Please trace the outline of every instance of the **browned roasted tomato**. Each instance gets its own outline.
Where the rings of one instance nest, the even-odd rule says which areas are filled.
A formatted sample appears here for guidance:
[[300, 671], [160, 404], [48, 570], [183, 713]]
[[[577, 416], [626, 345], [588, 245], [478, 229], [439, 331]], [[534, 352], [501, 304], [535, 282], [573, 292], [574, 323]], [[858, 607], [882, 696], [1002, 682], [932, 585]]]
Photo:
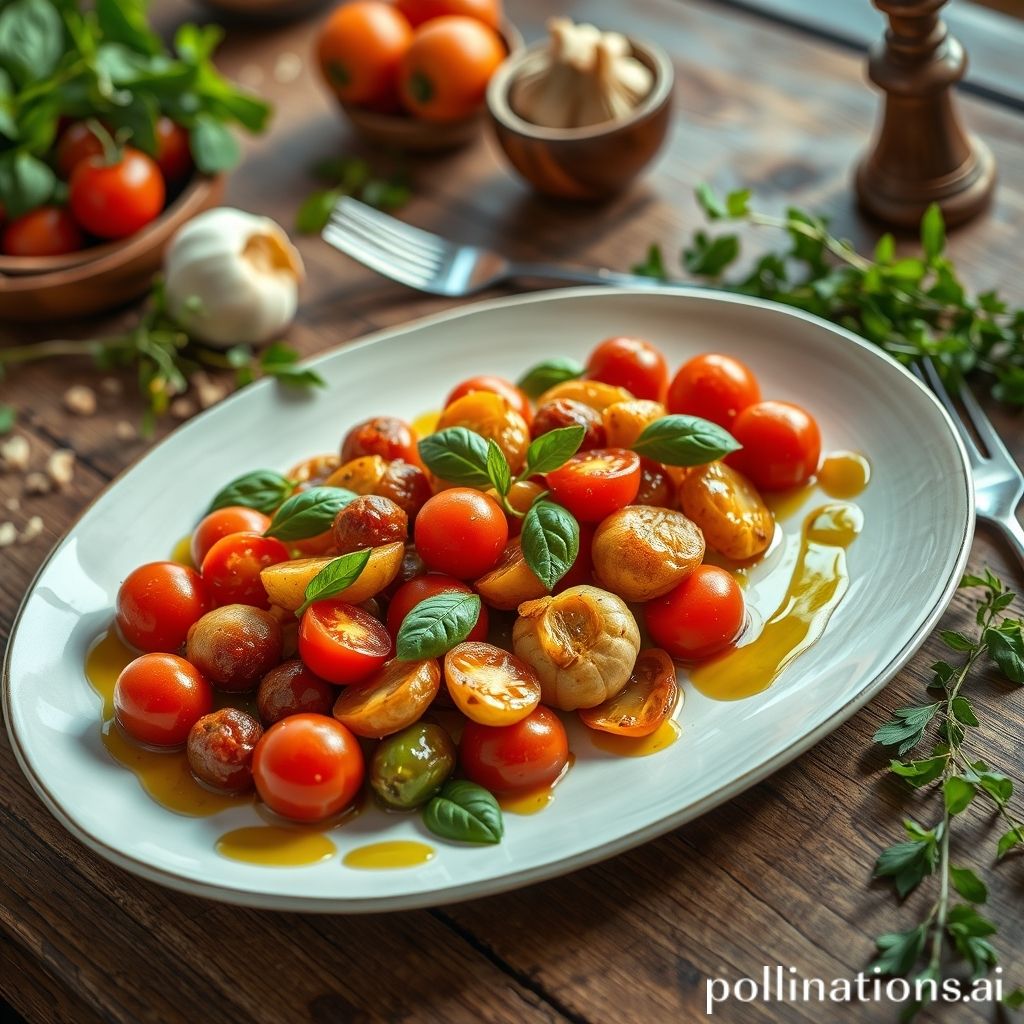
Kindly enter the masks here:
[[257, 707], [261, 720], [268, 726], [288, 716], [299, 713], [311, 713], [328, 714], [336, 697], [336, 689], [310, 671], [299, 658], [294, 658], [274, 668], [262, 678], [257, 693]]
[[676, 485], [664, 466], [646, 457], [641, 457], [641, 482], [635, 503], [641, 505], [655, 506], [667, 508], [674, 508], [676, 495]]
[[342, 554], [396, 542], [405, 542], [408, 538], [408, 518], [405, 511], [389, 498], [373, 495], [358, 496], [338, 513], [333, 523], [333, 540], [338, 553]]
[[532, 436], [536, 438], [553, 430], [573, 426], [583, 426], [586, 432], [580, 447], [580, 451], [606, 447], [606, 433], [601, 414], [591, 407], [579, 401], [563, 398], [546, 403], [537, 409], [532, 426]]
[[228, 691], [243, 691], [253, 688], [264, 674], [281, 661], [282, 649], [282, 630], [278, 619], [269, 612], [247, 605], [234, 604], [221, 607], [205, 614], [189, 630], [186, 642], [186, 658], [215, 686]]
[[677, 684], [675, 664], [665, 651], [657, 648], [642, 650], [624, 689], [598, 706], [578, 711], [580, 718], [590, 728], [619, 735], [637, 737], [650, 735], [673, 713], [680, 696]]
[[262, 734], [262, 728], [255, 718], [241, 710], [229, 707], [212, 712], [199, 719], [191, 729], [187, 743], [187, 758], [193, 774], [203, 783], [217, 789], [232, 792], [240, 792], [252, 787], [251, 761], [254, 749]]
[[411, 523], [427, 500], [434, 494], [428, 476], [419, 467], [396, 459], [389, 464], [375, 489], [376, 494], [390, 499], [403, 509]]
[[428, 570], [414, 545], [410, 543], [406, 547], [398, 573], [392, 582], [381, 592], [380, 596], [390, 602], [396, 591], [407, 582], [411, 580], [427, 574]]
[[388, 461], [398, 459], [413, 463], [418, 460], [416, 436], [411, 425], [400, 418], [389, 416], [376, 416], [353, 426], [346, 435], [341, 447], [341, 458], [344, 463], [361, 456], [378, 455]]
[[287, 477], [303, 488], [321, 485], [341, 464], [340, 456], [332, 453], [313, 456], [305, 459], [298, 463], [289, 470]]

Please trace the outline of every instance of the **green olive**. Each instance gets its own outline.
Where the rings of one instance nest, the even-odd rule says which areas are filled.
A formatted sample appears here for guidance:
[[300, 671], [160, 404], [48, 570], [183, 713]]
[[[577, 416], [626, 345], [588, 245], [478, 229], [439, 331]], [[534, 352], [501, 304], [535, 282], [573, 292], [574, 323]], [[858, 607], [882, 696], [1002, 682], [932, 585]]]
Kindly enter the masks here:
[[412, 809], [425, 803], [437, 793], [454, 768], [456, 757], [455, 745], [446, 731], [437, 724], [420, 722], [382, 740], [372, 757], [370, 777], [372, 788], [383, 803], [388, 807], [399, 809]]

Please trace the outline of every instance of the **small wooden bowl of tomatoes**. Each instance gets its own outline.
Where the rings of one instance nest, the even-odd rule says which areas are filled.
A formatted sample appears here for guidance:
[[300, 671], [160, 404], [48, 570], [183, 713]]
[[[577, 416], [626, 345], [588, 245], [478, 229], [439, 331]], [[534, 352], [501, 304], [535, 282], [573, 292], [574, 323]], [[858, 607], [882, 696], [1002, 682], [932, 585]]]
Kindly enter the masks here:
[[485, 120], [485, 95], [490, 78], [507, 57], [523, 47], [522, 36], [503, 16], [500, 0], [353, 0], [338, 7], [326, 20], [320, 32], [316, 55], [325, 81], [356, 131], [370, 143], [412, 152], [436, 152], [463, 146], [477, 137]]
[[0, 317], [18, 321], [52, 320], [92, 314], [123, 304], [144, 292], [160, 268], [165, 246], [181, 224], [219, 202], [224, 188], [223, 177], [202, 175], [193, 166], [187, 131], [164, 116], [157, 123], [158, 153], [154, 159], [134, 147], [116, 144], [100, 125], [74, 121], [62, 131], [52, 155], [52, 163], [65, 185], [66, 203], [40, 206], [17, 217], [0, 217]]

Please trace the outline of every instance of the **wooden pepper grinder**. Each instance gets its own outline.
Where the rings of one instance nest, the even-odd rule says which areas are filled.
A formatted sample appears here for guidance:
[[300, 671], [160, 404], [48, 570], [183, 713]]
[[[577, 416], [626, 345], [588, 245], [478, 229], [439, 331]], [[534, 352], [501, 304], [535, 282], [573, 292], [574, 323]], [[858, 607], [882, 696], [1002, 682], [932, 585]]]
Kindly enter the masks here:
[[953, 86], [963, 76], [967, 61], [961, 44], [949, 34], [938, 13], [948, 0], [873, 0], [875, 6], [890, 18], [885, 39], [872, 49], [868, 67], [870, 79], [885, 93], [881, 121], [874, 145], [857, 168], [856, 186], [859, 202], [868, 213], [892, 225], [916, 229], [929, 203], [938, 202], [948, 225], [963, 223], [978, 214], [990, 200], [996, 180], [995, 161], [987, 145], [965, 131], [955, 105]]

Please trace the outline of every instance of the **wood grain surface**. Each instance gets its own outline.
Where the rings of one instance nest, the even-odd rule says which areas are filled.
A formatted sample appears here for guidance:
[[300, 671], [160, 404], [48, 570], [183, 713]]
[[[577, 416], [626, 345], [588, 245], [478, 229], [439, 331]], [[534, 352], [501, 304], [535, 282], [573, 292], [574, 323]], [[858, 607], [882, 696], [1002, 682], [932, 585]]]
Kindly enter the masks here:
[[[428, 911], [354, 918], [289, 915], [244, 910], [171, 893], [106, 864], [70, 837], [37, 800], [14, 762], [5, 732], [0, 739], [0, 994], [29, 1021], [264, 1022], [462, 1021], [685, 1022], [703, 1019], [706, 976], [758, 976], [764, 964], [794, 965], [803, 976], [848, 977], [868, 963], [874, 934], [916, 924], [916, 896], [901, 911], [887, 888], [869, 881], [876, 852], [897, 839], [898, 821], [914, 804], [869, 737], [892, 709], [918, 697], [941, 645], [934, 638], [878, 699], [802, 758], [722, 808], [641, 848], [570, 876], [498, 897]], [[769, 209], [792, 203], [828, 212], [841, 232], [869, 245], [879, 232], [855, 214], [849, 175], [871, 132], [876, 107], [857, 56], [756, 16], [708, 2], [583, 0], [559, 5], [578, 16], [659, 40], [675, 58], [678, 77], [676, 125], [655, 172], [634, 190], [603, 207], [562, 205], [535, 198], [501, 166], [489, 140], [452, 155], [407, 162], [416, 195], [401, 216], [451, 236], [498, 246], [514, 257], [577, 260], [625, 270], [656, 239], [675, 252], [699, 222], [691, 194], [696, 182], [750, 187]], [[315, 78], [309, 54], [313, 22], [268, 29], [232, 27], [220, 59], [225, 70], [270, 95], [278, 109], [270, 134], [247, 144], [247, 160], [229, 184], [229, 202], [291, 223], [301, 199], [314, 186], [307, 169], [315, 159], [357, 149]], [[43, 557], [85, 504], [148, 446], [118, 439], [117, 422], [140, 417], [130, 380], [122, 397], [102, 393], [98, 415], [78, 418], [63, 410], [62, 393], [73, 380], [98, 385], [103, 375], [83, 365], [29, 367], [0, 383], [0, 399], [16, 405], [36, 463], [55, 448], [71, 447], [80, 458], [74, 482], [65, 492], [24, 500], [13, 521], [39, 514], [46, 524], [39, 540], [0, 550], [0, 634], [6, 642], [18, 603]], [[452, 304], [404, 290], [349, 262], [313, 238], [300, 242], [310, 276], [292, 342], [307, 355]], [[1024, 229], [1024, 115], [991, 100], [963, 97], [964, 114], [997, 154], [1003, 181], [990, 214], [952, 237], [950, 251], [973, 286], [1003, 288], [1011, 300], [1024, 304], [1018, 245]], [[1022, 695], [992, 677], [981, 677], [974, 698], [987, 725], [977, 754], [1019, 779], [1024, 772]], [[1024, 982], [1021, 858], [986, 873], [1008, 980]], [[897, 1010], [865, 1003], [826, 1012], [816, 1005], [729, 1004], [715, 1018], [740, 1022], [895, 1021]], [[995, 826], [979, 813], [955, 852], [989, 868]], [[509, 0], [510, 12], [529, 38], [538, 36], [550, 5], [543, 0]], [[987, 537], [978, 536], [971, 559], [1019, 581], [1021, 573]], [[991, 1006], [958, 1005], [923, 1018], [967, 1022], [995, 1019]], [[1019, 456], [1024, 456], [1024, 431], [1018, 414], [996, 408], [997, 423]], [[156, 4], [163, 29], [203, 12], [183, 2]], [[116, 317], [60, 328], [75, 337], [131, 322], [131, 309]], [[970, 608], [957, 598], [944, 625], [967, 626]], [[21, 495], [21, 479], [0, 474], [0, 499]], [[3, 329], [5, 343], [54, 333]], [[878, 566], [872, 586], [886, 587], [885, 566]]]

